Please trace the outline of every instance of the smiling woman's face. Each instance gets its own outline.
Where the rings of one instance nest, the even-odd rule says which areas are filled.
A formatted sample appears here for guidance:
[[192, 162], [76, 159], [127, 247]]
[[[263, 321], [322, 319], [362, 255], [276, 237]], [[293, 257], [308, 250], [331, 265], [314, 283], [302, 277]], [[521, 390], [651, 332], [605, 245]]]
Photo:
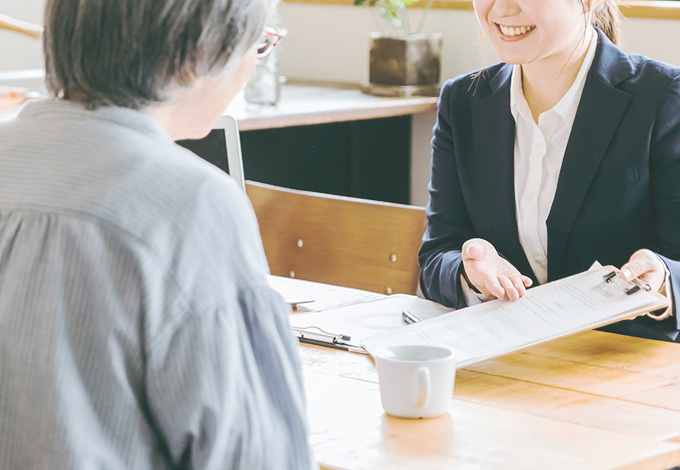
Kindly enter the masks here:
[[[565, 63], [584, 35], [587, 17], [584, 11], [584, 6], [577, 0], [472, 0], [480, 26], [491, 42], [502, 61], [512, 64], [527, 64], [554, 60]], [[593, 7], [601, 2], [594, 1]]]

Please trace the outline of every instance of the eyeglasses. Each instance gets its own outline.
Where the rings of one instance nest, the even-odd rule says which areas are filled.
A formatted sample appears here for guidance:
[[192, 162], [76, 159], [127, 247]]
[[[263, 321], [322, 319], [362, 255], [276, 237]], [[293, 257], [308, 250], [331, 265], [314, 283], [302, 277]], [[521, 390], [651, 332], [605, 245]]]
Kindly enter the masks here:
[[287, 33], [287, 30], [270, 27], [266, 27], [263, 32], [256, 45], [257, 49], [256, 58], [262, 59], [268, 56], [272, 52], [274, 48]]

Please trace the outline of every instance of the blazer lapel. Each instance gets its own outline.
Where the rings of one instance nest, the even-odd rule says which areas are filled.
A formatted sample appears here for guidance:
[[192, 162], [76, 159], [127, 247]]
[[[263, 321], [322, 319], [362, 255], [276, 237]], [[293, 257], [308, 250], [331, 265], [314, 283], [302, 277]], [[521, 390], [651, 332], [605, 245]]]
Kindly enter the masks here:
[[590, 186], [628, 104], [630, 95], [614, 87], [633, 73], [633, 67], [626, 55], [612, 44], [602, 33], [598, 31], [600, 44], [584, 87], [582, 95], [565, 153], [554, 200], [547, 220], [548, 242], [548, 278], [553, 279], [560, 275], [556, 270], [560, 264], [573, 225]]
[[507, 257], [521, 273], [535, 278], [519, 240], [517, 227], [514, 182], [514, 158], [515, 122], [510, 110], [510, 82], [512, 66], [506, 65], [488, 82], [493, 94], [474, 101], [472, 107], [472, 122], [477, 161], [476, 172], [479, 197], [484, 199], [483, 204], [486, 216], [493, 220], [495, 229], [500, 245], [496, 247], [499, 253]]

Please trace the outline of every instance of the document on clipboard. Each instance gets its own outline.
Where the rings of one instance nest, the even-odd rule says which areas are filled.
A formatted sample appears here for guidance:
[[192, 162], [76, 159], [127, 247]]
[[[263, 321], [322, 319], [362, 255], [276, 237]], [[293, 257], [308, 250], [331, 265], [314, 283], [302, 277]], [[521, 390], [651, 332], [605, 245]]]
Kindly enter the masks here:
[[355, 352], [366, 352], [363, 348], [359, 351], [359, 343], [366, 337], [400, 328], [406, 325], [402, 317], [403, 311], [408, 310], [417, 313], [420, 318], [430, 318], [450, 311], [451, 309], [415, 296], [403, 294], [379, 295], [378, 297], [328, 310], [293, 313], [289, 318], [292, 329], [300, 341]]
[[515, 302], [499, 299], [462, 309], [391, 331], [364, 338], [361, 344], [371, 354], [384, 347], [408, 344], [421, 344], [445, 346], [456, 350], [457, 367], [463, 367], [479, 361], [509, 353], [530, 346], [633, 317], [668, 306], [668, 298], [656, 292], [650, 292], [640, 283], [623, 281], [613, 269], [604, 268], [599, 263], [588, 271], [530, 289], [525, 296]]

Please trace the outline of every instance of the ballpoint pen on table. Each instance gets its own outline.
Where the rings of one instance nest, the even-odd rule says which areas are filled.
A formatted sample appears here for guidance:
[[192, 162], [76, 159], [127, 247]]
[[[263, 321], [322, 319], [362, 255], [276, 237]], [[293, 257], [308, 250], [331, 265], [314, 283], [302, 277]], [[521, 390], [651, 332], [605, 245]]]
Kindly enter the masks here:
[[366, 350], [360, 347], [356, 346], [348, 346], [340, 344], [334, 343], [330, 343], [322, 341], [319, 341], [307, 338], [302, 338], [298, 337], [299, 341], [303, 343], [332, 348], [335, 349], [363, 354], [368, 354]]
[[407, 310], [402, 311], [402, 319], [405, 323], [410, 324], [412, 324], [420, 321], [420, 319]]
[[[364, 354], [368, 354], [364, 348], [350, 343], [350, 336], [341, 334], [333, 334], [315, 326], [311, 326], [309, 327], [293, 327], [293, 329], [300, 342], [352, 352]], [[319, 331], [308, 331], [311, 329], [317, 330]]]

